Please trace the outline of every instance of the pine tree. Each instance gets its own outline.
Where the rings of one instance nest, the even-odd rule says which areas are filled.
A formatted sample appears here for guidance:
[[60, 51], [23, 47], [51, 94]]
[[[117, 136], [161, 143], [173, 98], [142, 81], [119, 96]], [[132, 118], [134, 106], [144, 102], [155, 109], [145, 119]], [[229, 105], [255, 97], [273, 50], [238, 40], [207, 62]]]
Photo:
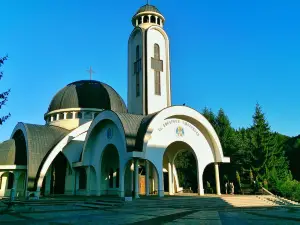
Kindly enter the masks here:
[[281, 142], [276, 138], [276, 135], [271, 132], [269, 124], [267, 122], [259, 104], [256, 105], [255, 113], [253, 116], [253, 124], [250, 130], [250, 147], [249, 152], [251, 163], [250, 167], [254, 175], [258, 180], [263, 181], [263, 179], [269, 180], [270, 176], [270, 171], [275, 169], [278, 176], [282, 179], [288, 175], [288, 164], [283, 151]]
[[[10, 92], [10, 89], [1, 93], [0, 94], [0, 109], [5, 105], [8, 100], [8, 96]], [[10, 116], [10, 114], [6, 115], [1, 117], [0, 115], [0, 125], [2, 125]], [[4, 63], [4, 61], [6, 61], [8, 57], [6, 56], [2, 58], [0, 58], [0, 68]], [[2, 79], [3, 75], [3, 71], [0, 71], [0, 80]]]
[[202, 114], [210, 123], [215, 129], [216, 127], [216, 117], [214, 113], [213, 113], [211, 109], [209, 109], [206, 107], [205, 107], [202, 112]]

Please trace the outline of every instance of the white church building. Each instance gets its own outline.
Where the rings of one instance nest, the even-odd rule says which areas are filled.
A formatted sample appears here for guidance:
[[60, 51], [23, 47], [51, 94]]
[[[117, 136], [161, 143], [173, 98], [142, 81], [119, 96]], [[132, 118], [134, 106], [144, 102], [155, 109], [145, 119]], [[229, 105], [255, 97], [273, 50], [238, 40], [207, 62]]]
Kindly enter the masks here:
[[132, 18], [133, 31], [130, 35], [128, 43], [128, 100], [127, 107], [119, 94], [109, 85], [93, 80], [84, 80], [71, 83], [60, 90], [53, 98], [46, 113], [44, 114], [45, 124], [41, 125], [18, 123], [12, 133], [10, 139], [0, 144], [0, 196], [9, 196], [12, 190], [16, 197], [26, 196], [69, 195], [99, 196], [103, 195], [130, 196], [137, 198], [141, 195], [157, 195], [162, 197], [166, 194], [172, 195], [182, 191], [174, 161], [178, 153], [184, 150], [192, 151], [197, 162], [198, 194], [204, 196], [203, 180], [203, 172], [207, 165], [214, 163], [215, 167], [216, 188], [217, 194], [221, 194], [219, 178], [219, 164], [231, 162], [229, 158], [224, 156], [218, 136], [212, 126], [205, 117], [191, 107], [171, 105], [169, 38], [164, 29], [165, 19], [158, 9], [151, 5], [145, 5], [140, 8]]

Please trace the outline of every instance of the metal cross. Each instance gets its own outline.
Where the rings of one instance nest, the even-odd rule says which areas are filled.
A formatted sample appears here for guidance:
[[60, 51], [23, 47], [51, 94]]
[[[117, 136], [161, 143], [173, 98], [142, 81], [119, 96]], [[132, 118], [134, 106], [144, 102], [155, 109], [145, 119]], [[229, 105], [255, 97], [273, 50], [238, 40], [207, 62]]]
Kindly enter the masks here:
[[90, 74], [90, 80], [92, 80], [92, 74], [96, 72], [94, 70], [93, 72], [91, 65], [89, 70], [86, 71]]

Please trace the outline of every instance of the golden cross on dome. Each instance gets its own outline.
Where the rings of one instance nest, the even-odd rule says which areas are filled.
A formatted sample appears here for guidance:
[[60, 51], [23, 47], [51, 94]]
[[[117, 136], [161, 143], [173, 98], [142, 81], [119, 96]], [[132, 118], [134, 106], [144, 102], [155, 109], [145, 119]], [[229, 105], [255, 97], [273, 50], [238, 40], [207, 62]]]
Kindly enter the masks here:
[[92, 74], [96, 72], [94, 70], [93, 72], [91, 65], [89, 70], [86, 71], [90, 74], [90, 80], [92, 80]]

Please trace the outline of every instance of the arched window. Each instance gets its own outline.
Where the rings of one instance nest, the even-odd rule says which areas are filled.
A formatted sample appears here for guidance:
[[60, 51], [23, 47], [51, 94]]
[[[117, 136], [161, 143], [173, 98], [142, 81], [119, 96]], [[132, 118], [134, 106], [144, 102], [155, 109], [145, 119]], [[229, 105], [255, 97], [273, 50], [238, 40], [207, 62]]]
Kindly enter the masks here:
[[7, 187], [7, 189], [12, 189], [13, 188], [14, 178], [14, 174], [13, 173], [9, 173], [8, 175], [8, 179], [7, 184], [8, 182]]
[[157, 19], [157, 24], [160, 25], [161, 23], [160, 18]]
[[52, 121], [56, 121], [57, 117], [57, 115], [55, 114], [53, 115], [52, 116]]
[[67, 119], [72, 119], [73, 117], [73, 113], [72, 112], [68, 112], [66, 116]]
[[79, 173], [79, 189], [86, 189], [86, 183], [87, 179], [86, 172], [84, 168], [80, 168]]
[[116, 188], [119, 188], [119, 167], [116, 171]]
[[59, 120], [63, 120], [64, 118], [64, 113], [60, 113], [59, 116]]
[[144, 16], [143, 21], [143, 23], [148, 23], [149, 21], [149, 17], [148, 16]]
[[136, 47], [136, 60], [134, 64], [134, 73], [136, 77], [136, 95], [137, 97], [140, 96], [140, 80], [139, 73], [141, 69], [141, 62], [140, 51], [140, 47], [138, 44]]
[[156, 19], [155, 16], [151, 16], [151, 23], [156, 23]]
[[140, 16], [138, 19], [138, 24], [139, 26], [142, 22], [142, 18]]
[[157, 95], [161, 95], [161, 77], [160, 72], [163, 70], [162, 65], [163, 67], [162, 60], [160, 60], [160, 48], [158, 44], [154, 44], [154, 58], [152, 68], [154, 68], [154, 72], [155, 88], [155, 94]]
[[109, 176], [109, 188], [113, 188], [113, 169], [110, 169]]

